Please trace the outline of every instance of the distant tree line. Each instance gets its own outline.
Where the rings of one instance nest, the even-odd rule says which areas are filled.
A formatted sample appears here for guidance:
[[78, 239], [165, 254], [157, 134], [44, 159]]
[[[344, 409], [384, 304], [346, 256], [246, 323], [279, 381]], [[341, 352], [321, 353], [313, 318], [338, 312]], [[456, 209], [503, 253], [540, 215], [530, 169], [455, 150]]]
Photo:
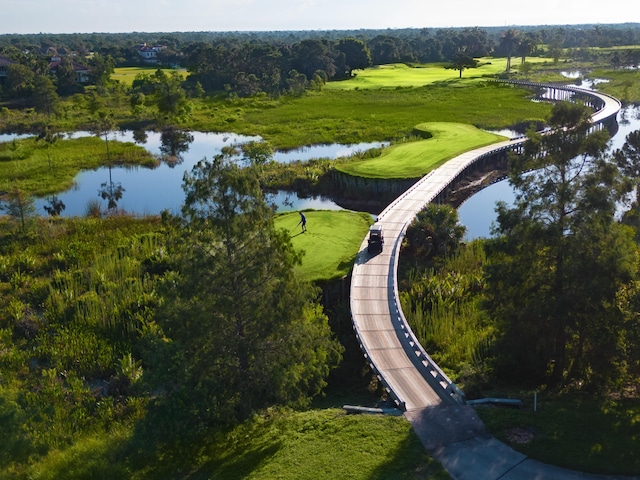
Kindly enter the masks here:
[[[225, 91], [243, 97], [263, 93], [270, 95], [299, 94], [310, 89], [320, 89], [326, 81], [350, 78], [355, 70], [370, 66], [401, 62], [407, 63], [445, 62], [454, 69], [474, 68], [473, 59], [491, 54], [524, 60], [527, 56], [544, 54], [556, 58], [568, 49], [572, 56], [587, 59], [595, 54], [591, 48], [640, 44], [640, 24], [599, 25], [507, 28], [467, 28], [288, 32], [191, 32], [187, 33], [69, 34], [0, 35], [0, 55], [12, 61], [8, 75], [2, 81], [0, 93], [4, 99], [29, 97], [33, 94], [37, 76], [50, 76], [59, 96], [80, 92], [84, 86], [73, 80], [73, 63], [78, 62], [88, 66], [90, 74], [86, 85], [105, 85], [114, 67], [144, 65], [146, 61], [139, 53], [141, 43], [162, 46], [154, 60], [158, 66], [178, 66], [189, 69], [188, 84], [193, 89], [197, 83], [206, 93]], [[48, 52], [56, 49], [70, 52], [53, 76], [48, 66]], [[613, 66], [636, 65], [639, 56], [622, 50], [611, 58]]]

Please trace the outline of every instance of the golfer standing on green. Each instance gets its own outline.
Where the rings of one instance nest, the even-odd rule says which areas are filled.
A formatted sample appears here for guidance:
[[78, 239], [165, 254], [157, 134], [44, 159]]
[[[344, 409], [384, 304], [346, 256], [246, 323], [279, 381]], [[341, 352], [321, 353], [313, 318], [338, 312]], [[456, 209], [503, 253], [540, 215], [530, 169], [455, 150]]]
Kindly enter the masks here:
[[301, 217], [299, 222], [298, 225], [302, 224], [302, 233], [306, 232], [306, 219], [305, 215], [301, 212], [299, 212], [300, 216]]

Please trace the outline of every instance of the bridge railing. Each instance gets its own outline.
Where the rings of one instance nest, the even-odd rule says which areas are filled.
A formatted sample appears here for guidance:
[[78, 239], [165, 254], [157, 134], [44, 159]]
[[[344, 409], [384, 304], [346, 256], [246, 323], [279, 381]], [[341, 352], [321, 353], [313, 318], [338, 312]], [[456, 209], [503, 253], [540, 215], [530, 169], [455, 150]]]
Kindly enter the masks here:
[[[394, 244], [392, 253], [393, 261], [393, 297], [392, 320], [398, 327], [402, 333], [401, 339], [405, 351], [416, 367], [426, 379], [434, 379], [441, 389], [439, 393], [441, 398], [448, 398], [457, 403], [465, 404], [465, 395], [442, 370], [424, 349], [407, 322], [400, 303], [397, 275], [399, 258], [400, 246], [410, 222], [405, 222]], [[533, 82], [507, 81], [511, 83], [522, 84], [543, 88], [554, 88], [577, 92], [587, 95], [592, 95], [603, 102], [596, 102], [599, 107], [592, 116], [592, 122], [597, 123], [604, 123], [616, 116], [621, 107], [621, 103], [614, 97], [570, 86], [558, 86]], [[460, 164], [447, 181], [431, 192], [430, 198], [424, 198], [420, 208], [416, 210], [414, 216], [428, 204], [433, 201], [455, 180], [479, 160], [503, 151], [517, 148], [526, 141], [526, 137], [520, 137], [470, 158], [465, 162]], [[396, 403], [402, 408], [404, 404], [403, 400], [396, 394], [380, 372], [362, 342], [356, 327], [356, 335], [362, 349], [369, 363], [379, 379]], [[435, 170], [428, 173], [393, 201], [379, 214], [378, 219], [382, 219], [409, 195], [413, 193], [423, 183], [429, 181]], [[610, 111], [603, 112], [608, 104], [605, 100], [609, 100]], [[433, 381], [428, 383], [433, 386]]]
[[[429, 355], [416, 337], [407, 320], [402, 309], [400, 300], [397, 276], [400, 248], [408, 226], [409, 225], [405, 223], [399, 236], [398, 237], [392, 254], [394, 258], [393, 263], [394, 275], [393, 292], [395, 311], [391, 313], [395, 316], [403, 335], [402, 342], [405, 349], [417, 362], [417, 366], [424, 378], [436, 380], [436, 385], [442, 390], [438, 393], [441, 398], [451, 398], [455, 403], [462, 404], [466, 403], [464, 394]], [[429, 382], [432, 386], [434, 382]]]

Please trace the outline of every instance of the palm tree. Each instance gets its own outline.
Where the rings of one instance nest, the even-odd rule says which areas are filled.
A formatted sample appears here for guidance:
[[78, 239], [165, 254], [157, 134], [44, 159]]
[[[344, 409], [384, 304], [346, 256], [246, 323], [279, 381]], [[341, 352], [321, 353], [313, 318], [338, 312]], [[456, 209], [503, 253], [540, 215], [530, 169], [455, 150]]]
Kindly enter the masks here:
[[517, 47], [517, 51], [521, 58], [521, 64], [524, 65], [527, 56], [533, 53], [539, 41], [535, 32], [529, 32], [519, 37]]
[[520, 35], [519, 31], [514, 29], [510, 29], [502, 33], [500, 41], [500, 47], [506, 51], [507, 55], [507, 65], [506, 69], [507, 73], [510, 72], [511, 64], [511, 58], [516, 46], [517, 46], [519, 41]]

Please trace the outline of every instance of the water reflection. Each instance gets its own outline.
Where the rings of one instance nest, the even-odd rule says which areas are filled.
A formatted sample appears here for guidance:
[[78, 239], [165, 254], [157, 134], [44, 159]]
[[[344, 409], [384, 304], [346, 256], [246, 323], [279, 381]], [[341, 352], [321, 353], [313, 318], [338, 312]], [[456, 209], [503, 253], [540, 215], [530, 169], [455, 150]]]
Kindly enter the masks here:
[[[467, 240], [491, 236], [491, 226], [497, 217], [495, 210], [497, 201], [503, 201], [510, 205], [514, 203], [515, 193], [507, 180], [502, 180], [482, 190], [474, 195], [458, 208], [459, 221], [467, 227]], [[620, 111], [617, 118], [618, 122], [618, 130], [611, 140], [608, 151], [609, 153], [622, 147], [628, 134], [640, 129], [640, 107], [632, 106], [627, 106]]]
[[[105, 203], [100, 207], [112, 211], [118, 209], [129, 213], [141, 215], [158, 214], [165, 209], [178, 214], [184, 198], [182, 183], [184, 173], [191, 170], [198, 161], [221, 153], [223, 149], [261, 140], [258, 136], [246, 136], [228, 133], [191, 132], [168, 127], [161, 132], [143, 131], [118, 131], [109, 133], [109, 139], [140, 144], [161, 161], [157, 168], [149, 169], [142, 167], [104, 167], [97, 170], [80, 172], [74, 180], [74, 188], [53, 197], [36, 199], [35, 205], [40, 215], [84, 216], [89, 207], [101, 200]], [[274, 160], [280, 162], [303, 161], [315, 158], [337, 158], [373, 148], [384, 146], [384, 141], [349, 145], [338, 144], [310, 146], [295, 150], [274, 152]], [[342, 208], [329, 199], [321, 197], [302, 198], [294, 193], [281, 192], [271, 198], [281, 211], [309, 208], [338, 210]], [[79, 131], [65, 134], [69, 138], [77, 138], [94, 135], [90, 132]], [[0, 141], [10, 141], [16, 138], [24, 138], [29, 135], [11, 135], [0, 135]]]
[[183, 154], [189, 151], [190, 144], [194, 141], [194, 137], [190, 132], [182, 130], [172, 126], [164, 128], [161, 133], [161, 141], [160, 150], [162, 154], [161, 160], [167, 164], [171, 168], [182, 163], [184, 159]]
[[343, 208], [328, 198], [320, 196], [304, 197], [300, 197], [296, 192], [281, 191], [267, 194], [267, 200], [268, 202], [276, 205], [278, 212], [287, 212], [307, 209], [338, 210], [343, 210]]
[[114, 182], [112, 174], [112, 166], [108, 165], [109, 177], [108, 182], [102, 183], [98, 192], [100, 197], [107, 202], [107, 208], [110, 213], [116, 210], [118, 205], [118, 201], [122, 199], [123, 194], [125, 190], [122, 186], [120, 182]]

